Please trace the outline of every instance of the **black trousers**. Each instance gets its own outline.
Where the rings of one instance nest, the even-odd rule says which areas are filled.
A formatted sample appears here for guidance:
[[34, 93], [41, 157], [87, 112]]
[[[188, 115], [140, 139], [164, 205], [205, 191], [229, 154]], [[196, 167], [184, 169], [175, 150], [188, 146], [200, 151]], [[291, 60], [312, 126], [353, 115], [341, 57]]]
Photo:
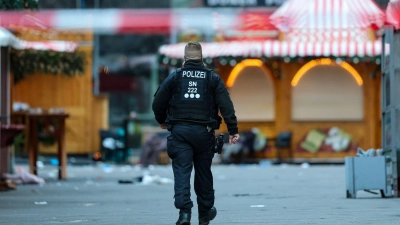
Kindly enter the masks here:
[[197, 201], [199, 214], [207, 212], [214, 204], [214, 199], [213, 178], [211, 170], [212, 159], [214, 155], [213, 148], [215, 140], [213, 130], [209, 132], [205, 126], [188, 124], [175, 124], [171, 130], [171, 134], [167, 139], [167, 151], [169, 156], [172, 160], [172, 164], [174, 175], [175, 184], [174, 185], [174, 191], [175, 207], [185, 212], [190, 212], [193, 205], [190, 196], [190, 179], [193, 166], [195, 170], [194, 179], [194, 189], [197, 196]]

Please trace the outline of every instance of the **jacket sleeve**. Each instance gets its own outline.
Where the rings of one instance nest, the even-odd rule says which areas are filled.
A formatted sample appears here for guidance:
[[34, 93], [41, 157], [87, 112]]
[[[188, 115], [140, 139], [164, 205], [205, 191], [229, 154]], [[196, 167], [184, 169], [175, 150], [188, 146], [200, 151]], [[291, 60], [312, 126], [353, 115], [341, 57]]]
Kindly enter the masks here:
[[215, 90], [216, 102], [222, 116], [223, 117], [230, 135], [233, 135], [238, 133], [237, 119], [235, 115], [235, 110], [228, 91], [225, 85], [219, 76], [215, 74], [216, 80], [216, 88]]
[[165, 121], [167, 117], [167, 112], [169, 105], [170, 100], [172, 96], [171, 95], [171, 90], [170, 90], [173, 79], [175, 76], [175, 72], [174, 72], [168, 76], [162, 83], [158, 88], [155, 94], [154, 93], [154, 97], [152, 105], [152, 109], [155, 116], [155, 118], [159, 124], [163, 124]]

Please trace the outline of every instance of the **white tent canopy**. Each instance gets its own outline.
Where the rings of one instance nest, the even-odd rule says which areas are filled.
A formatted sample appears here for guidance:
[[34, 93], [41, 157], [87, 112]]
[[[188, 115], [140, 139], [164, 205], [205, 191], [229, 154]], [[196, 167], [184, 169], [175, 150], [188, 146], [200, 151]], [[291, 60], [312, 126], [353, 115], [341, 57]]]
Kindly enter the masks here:
[[270, 17], [272, 23], [285, 34], [285, 39], [289, 41], [320, 42], [329, 41], [348, 41], [363, 42], [371, 40], [370, 33], [372, 26], [376, 29], [382, 26], [385, 21], [385, 13], [371, 0], [288, 0], [278, 9]]
[[66, 41], [43, 41], [39, 42], [27, 41], [22, 40], [14, 36], [11, 32], [4, 28], [0, 28], [0, 46], [3, 47], [7, 47], [7, 46], [20, 50], [28, 49], [39, 50], [48, 50], [60, 52], [73, 52], [77, 48], [78, 44], [74, 42]]
[[[381, 28], [385, 21], [385, 15], [377, 5], [371, 0], [288, 0], [270, 16], [271, 21], [284, 35], [284, 40], [258, 40], [215, 42], [203, 43], [203, 57], [224, 57], [228, 56], [237, 57], [308, 57], [377, 57], [381, 55], [382, 51], [382, 45], [379, 36], [374, 41], [372, 30]], [[184, 50], [185, 43], [177, 43], [179, 44], [164, 45], [159, 50], [160, 54], [169, 58], [178, 58], [182, 59]]]

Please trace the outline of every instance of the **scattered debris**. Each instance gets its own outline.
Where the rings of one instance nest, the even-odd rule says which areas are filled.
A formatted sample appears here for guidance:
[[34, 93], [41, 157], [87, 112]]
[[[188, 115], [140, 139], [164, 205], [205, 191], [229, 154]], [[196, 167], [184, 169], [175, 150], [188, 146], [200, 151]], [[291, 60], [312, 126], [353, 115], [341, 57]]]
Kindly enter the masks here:
[[310, 164], [306, 162], [305, 162], [300, 165], [301, 167], [301, 168], [305, 169], [310, 167]]
[[256, 208], [261, 208], [266, 206], [264, 205], [252, 205], [249, 207]]
[[39, 168], [44, 168], [44, 163], [41, 161], [36, 161], [36, 166]]
[[235, 194], [232, 196], [237, 197], [252, 196], [260, 196], [263, 194], [259, 193], [261, 194]]
[[24, 169], [25, 168], [17, 167], [16, 172], [15, 174], [9, 174], [7, 173], [3, 174], [3, 178], [9, 180], [18, 185], [19, 184], [45, 184], [45, 180], [33, 174], [31, 174]]
[[47, 202], [45, 201], [41, 202], [33, 202], [37, 205], [47, 205]]
[[84, 206], [89, 207], [90, 206], [94, 206], [96, 204], [90, 203], [85, 203]]
[[159, 175], [153, 175], [147, 174], [143, 176], [142, 183], [143, 185], [147, 185], [152, 183], [163, 184], [167, 184], [172, 183], [174, 182], [170, 179], [168, 178], [164, 178], [157, 176]]
[[51, 159], [50, 160], [50, 164], [54, 166], [58, 166], [59, 164], [59, 163], [58, 159], [54, 158], [53, 158]]
[[272, 161], [268, 160], [262, 160], [259, 162], [259, 166], [263, 168], [266, 168], [272, 165]]
[[383, 149], [375, 149], [371, 148], [367, 150], [364, 151], [363, 149], [359, 147], [357, 150], [357, 156], [361, 157], [365, 157], [382, 156], [383, 154]]
[[102, 166], [103, 172], [108, 173], [114, 172], [113, 171], [114, 169], [111, 165], [107, 164], [103, 164]]
[[131, 180], [119, 180], [118, 183], [123, 184], [131, 184], [134, 182]]
[[123, 184], [135, 184], [148, 185], [153, 183], [160, 184], [169, 184], [174, 182], [172, 179], [161, 177], [157, 175], [151, 175], [145, 172], [143, 176], [136, 177], [131, 180], [119, 180], [118, 183]]

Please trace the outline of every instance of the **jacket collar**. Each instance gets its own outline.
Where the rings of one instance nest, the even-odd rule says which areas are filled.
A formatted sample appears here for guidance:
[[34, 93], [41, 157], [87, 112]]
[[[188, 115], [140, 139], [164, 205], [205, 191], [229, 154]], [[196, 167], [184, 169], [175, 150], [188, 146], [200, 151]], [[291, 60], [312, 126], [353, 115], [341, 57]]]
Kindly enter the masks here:
[[198, 60], [189, 60], [185, 62], [183, 66], [183, 68], [194, 67], [199, 67], [204, 68], [204, 65], [202, 61]]

